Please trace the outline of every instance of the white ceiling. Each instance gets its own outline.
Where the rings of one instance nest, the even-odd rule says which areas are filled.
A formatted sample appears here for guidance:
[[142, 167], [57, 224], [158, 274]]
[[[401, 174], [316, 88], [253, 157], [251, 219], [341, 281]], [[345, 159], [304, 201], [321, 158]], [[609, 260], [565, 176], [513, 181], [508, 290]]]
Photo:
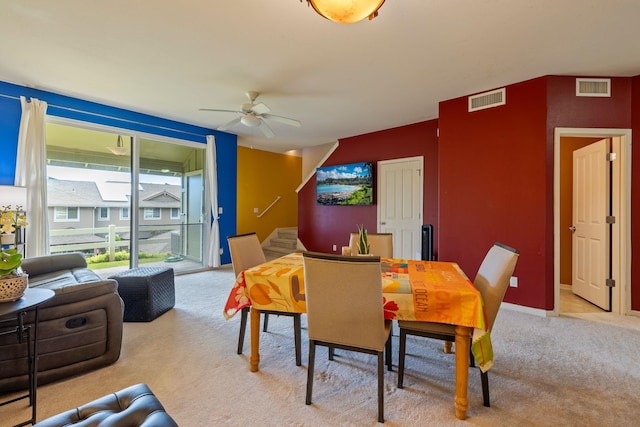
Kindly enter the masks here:
[[199, 108], [237, 109], [246, 101], [245, 92], [252, 89], [262, 93], [258, 100], [268, 105], [272, 113], [303, 121], [300, 129], [270, 122], [276, 138], [264, 139], [257, 129], [238, 125], [229, 131], [239, 134], [239, 144], [277, 152], [332, 142], [338, 139], [438, 118], [438, 102], [545, 75], [628, 76], [640, 75], [640, 24], [640, 0], [386, 0], [375, 19], [345, 26], [325, 20], [299, 0], [120, 0], [98, 1], [76, 0], [0, 0], [0, 80], [63, 94], [215, 129], [236, 117], [233, 113], [202, 112]]

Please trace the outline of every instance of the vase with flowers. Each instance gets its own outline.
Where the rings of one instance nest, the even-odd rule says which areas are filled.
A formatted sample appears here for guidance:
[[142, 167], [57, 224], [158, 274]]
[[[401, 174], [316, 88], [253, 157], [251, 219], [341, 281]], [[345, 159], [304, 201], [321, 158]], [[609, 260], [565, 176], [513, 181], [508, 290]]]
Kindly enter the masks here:
[[22, 229], [27, 226], [26, 216], [21, 206], [14, 206], [8, 205], [3, 207], [0, 216], [0, 302], [13, 301], [21, 298], [28, 285], [28, 275], [22, 271], [21, 267], [23, 255], [18, 252], [16, 245], [16, 235], [20, 233]]

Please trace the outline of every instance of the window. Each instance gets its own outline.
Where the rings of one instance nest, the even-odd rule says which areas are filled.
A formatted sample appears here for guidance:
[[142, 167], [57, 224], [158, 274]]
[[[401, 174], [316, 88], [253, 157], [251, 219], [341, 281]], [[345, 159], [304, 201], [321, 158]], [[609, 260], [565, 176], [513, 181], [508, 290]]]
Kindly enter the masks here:
[[144, 219], [147, 220], [157, 220], [161, 219], [161, 212], [160, 208], [144, 208]]
[[[164, 258], [169, 251], [173, 256], [189, 258], [188, 262], [172, 264], [173, 268], [183, 272], [203, 267], [204, 238], [209, 228], [204, 226], [204, 180], [201, 179], [206, 168], [206, 144], [159, 135], [144, 134], [91, 123], [82, 123], [79, 127], [73, 122], [49, 115], [46, 127], [47, 161], [47, 200], [49, 204], [50, 249], [52, 253], [66, 251], [73, 245], [88, 254], [97, 250], [110, 253], [124, 250], [130, 253], [130, 265], [120, 268], [138, 267], [142, 253], [161, 254]], [[92, 236], [104, 234], [105, 227], [112, 224], [117, 228], [118, 239], [99, 241]], [[117, 147], [119, 137], [123, 138], [126, 155], [110, 155], [111, 149]], [[169, 248], [159, 244], [156, 237], [164, 233], [170, 234]], [[135, 176], [138, 189], [131, 191]], [[84, 229], [80, 235], [72, 229]], [[189, 227], [180, 223], [189, 220]]]
[[98, 208], [98, 219], [102, 221], [105, 221], [110, 219], [110, 209], [106, 207], [102, 207]]
[[59, 222], [79, 222], [79, 207], [54, 207], [54, 221]]

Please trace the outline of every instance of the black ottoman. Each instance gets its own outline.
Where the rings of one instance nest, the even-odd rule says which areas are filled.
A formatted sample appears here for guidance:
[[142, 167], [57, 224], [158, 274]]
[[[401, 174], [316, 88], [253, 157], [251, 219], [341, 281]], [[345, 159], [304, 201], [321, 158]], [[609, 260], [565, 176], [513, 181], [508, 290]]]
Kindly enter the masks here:
[[124, 322], [149, 322], [174, 307], [175, 303], [174, 273], [173, 268], [155, 267], [138, 267], [110, 276], [109, 279], [115, 279], [118, 283], [118, 292], [124, 303]]
[[100, 398], [82, 406], [48, 418], [34, 425], [34, 427], [64, 427], [76, 425], [88, 426], [121, 427], [178, 427], [177, 423], [167, 414], [163, 406], [146, 384], [138, 384]]

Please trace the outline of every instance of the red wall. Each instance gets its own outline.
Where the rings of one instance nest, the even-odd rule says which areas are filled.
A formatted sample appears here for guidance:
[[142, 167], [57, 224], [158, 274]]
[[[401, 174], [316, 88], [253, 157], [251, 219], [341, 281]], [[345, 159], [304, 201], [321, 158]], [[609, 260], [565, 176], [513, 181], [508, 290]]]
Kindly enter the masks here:
[[[424, 156], [424, 223], [432, 224], [437, 231], [438, 211], [438, 160], [437, 119], [415, 124], [339, 140], [338, 147], [323, 165], [328, 166], [366, 161], [373, 161], [375, 166], [376, 161], [418, 156]], [[298, 193], [299, 218], [298, 231], [300, 239], [308, 250], [333, 253], [332, 245], [336, 244], [338, 253], [342, 246], [348, 244], [349, 234], [357, 230], [357, 224], [363, 224], [371, 233], [377, 229], [377, 206], [325, 206], [316, 204], [315, 175]], [[374, 183], [377, 178], [374, 171]]]
[[[533, 308], [552, 310], [554, 303], [554, 206], [553, 202], [554, 150], [554, 129], [558, 127], [611, 128], [631, 128], [634, 135], [640, 134], [640, 75], [633, 78], [612, 78], [612, 96], [608, 98], [575, 97], [575, 76], [546, 76], [506, 86], [506, 105], [471, 113], [467, 112], [467, 96], [440, 102], [440, 119], [341, 140], [340, 146], [327, 161], [326, 165], [364, 161], [374, 161], [425, 155], [424, 222], [434, 224], [438, 260], [455, 260], [472, 277], [487, 250], [496, 240], [519, 249], [520, 258], [514, 275], [519, 277], [519, 287], [508, 289], [504, 301]], [[338, 207], [318, 206], [315, 202], [315, 180], [311, 180], [299, 193], [299, 236], [308, 249], [332, 253], [331, 244], [346, 245], [349, 233], [361, 222], [370, 230], [376, 230], [376, 207]], [[632, 244], [640, 241], [640, 187], [632, 185]], [[640, 281], [633, 279], [640, 274], [640, 257], [632, 253], [632, 309], [640, 311]], [[640, 165], [640, 150], [632, 150], [632, 164]], [[640, 182], [640, 173], [637, 166], [632, 170], [632, 183]], [[439, 138], [435, 135], [439, 125]]]
[[504, 301], [545, 309], [553, 296], [552, 288], [546, 287], [545, 283], [553, 284], [552, 268], [544, 268], [553, 258], [547, 235], [553, 228], [553, 217], [546, 214], [547, 197], [546, 190], [548, 177], [546, 171], [546, 80], [542, 78], [508, 86], [506, 90], [506, 105], [469, 113], [467, 96], [440, 103], [440, 222], [439, 259], [456, 261], [470, 277], [474, 276], [487, 250], [497, 241], [518, 249], [520, 256], [514, 275], [519, 277], [519, 288], [509, 288]]
[[[551, 178], [547, 190], [551, 198], [553, 197], [553, 157], [554, 129], [558, 127], [573, 128], [610, 128], [625, 129], [632, 128], [632, 101], [634, 97], [632, 91], [633, 78], [611, 78], [611, 97], [575, 97], [575, 77], [569, 76], [547, 76], [547, 83], [548, 112], [547, 121], [547, 142], [550, 151], [548, 169]], [[633, 212], [637, 219], [640, 212], [633, 208], [633, 201], [640, 198], [640, 190], [632, 184], [632, 207], [631, 230], [635, 229], [634, 224], [640, 224], [634, 220]], [[632, 149], [632, 165], [640, 165], [640, 155]], [[631, 291], [633, 296], [639, 292], [634, 293], [633, 272], [633, 265], [638, 264], [637, 257], [634, 264], [632, 257], [632, 276]], [[550, 237], [549, 251], [553, 254], [553, 230], [548, 233]], [[553, 219], [553, 200], [549, 200], [548, 215]], [[632, 304], [632, 309], [639, 310], [640, 304]], [[640, 240], [634, 239], [632, 233], [632, 247], [634, 242]], [[553, 266], [553, 258], [548, 265]], [[632, 182], [637, 182], [632, 177]]]

